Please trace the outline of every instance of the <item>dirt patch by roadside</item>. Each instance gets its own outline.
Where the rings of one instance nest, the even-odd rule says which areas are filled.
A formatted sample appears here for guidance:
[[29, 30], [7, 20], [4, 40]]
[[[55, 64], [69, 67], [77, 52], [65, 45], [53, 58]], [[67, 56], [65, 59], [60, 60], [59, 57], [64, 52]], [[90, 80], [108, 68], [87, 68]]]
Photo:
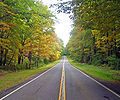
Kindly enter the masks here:
[[5, 74], [1, 73], [0, 74], [0, 79], [4, 79], [5, 78]]
[[4, 79], [6, 77], [4, 76], [0, 76], [0, 79]]

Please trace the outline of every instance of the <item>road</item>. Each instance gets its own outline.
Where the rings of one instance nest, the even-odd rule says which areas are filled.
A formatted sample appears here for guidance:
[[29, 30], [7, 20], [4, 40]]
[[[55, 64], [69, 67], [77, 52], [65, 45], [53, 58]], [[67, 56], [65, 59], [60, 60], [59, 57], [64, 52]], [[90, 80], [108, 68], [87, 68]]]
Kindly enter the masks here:
[[17, 89], [11, 93], [0, 99], [1, 100], [120, 100], [119, 94], [117, 97], [116, 94], [112, 93], [111, 90], [105, 88], [105, 87], [93, 80], [88, 76], [78, 70], [71, 65], [68, 61], [66, 57], [63, 57], [61, 61], [56, 65], [52, 68], [45, 72], [41, 75], [32, 81]]

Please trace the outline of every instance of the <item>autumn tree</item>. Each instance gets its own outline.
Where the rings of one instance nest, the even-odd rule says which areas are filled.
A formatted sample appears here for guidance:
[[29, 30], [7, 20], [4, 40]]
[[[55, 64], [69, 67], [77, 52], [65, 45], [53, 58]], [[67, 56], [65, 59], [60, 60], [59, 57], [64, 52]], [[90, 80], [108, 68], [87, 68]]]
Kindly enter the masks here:
[[[5, 66], [3, 67], [7, 69], [9, 65], [10, 66], [16, 67], [17, 66], [21, 66], [21, 70], [26, 63], [29, 63], [29, 70], [34, 62], [36, 62], [38, 68], [38, 64], [39, 58], [46, 59], [50, 59], [52, 52], [56, 52], [61, 50], [54, 49], [54, 44], [56, 48], [60, 44], [57, 44], [58, 37], [55, 34], [53, 26], [54, 25], [54, 21], [53, 19], [54, 15], [50, 12], [47, 6], [43, 5], [43, 3], [38, 1], [30, 0], [4, 0], [0, 2], [0, 8], [1, 6], [0, 12], [1, 10], [0, 19], [0, 49], [0, 66]], [[58, 57], [53, 60], [55, 60], [59, 58], [59, 55]]]

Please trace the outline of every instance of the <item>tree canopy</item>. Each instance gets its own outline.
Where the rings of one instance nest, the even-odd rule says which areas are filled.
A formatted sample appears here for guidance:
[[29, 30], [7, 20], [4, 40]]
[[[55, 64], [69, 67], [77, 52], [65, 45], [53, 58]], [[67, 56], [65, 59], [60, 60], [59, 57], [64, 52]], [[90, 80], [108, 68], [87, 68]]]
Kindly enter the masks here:
[[0, 49], [0, 66], [2, 66], [7, 69], [9, 66], [13, 65], [13, 67], [21, 64], [22, 65], [29, 63], [29, 68], [31, 68], [31, 65], [35, 63], [38, 67], [39, 60], [40, 62], [42, 58], [45, 61], [43, 62], [49, 61], [53, 61], [60, 58], [63, 47], [63, 42], [56, 36], [53, 25], [54, 25], [54, 22], [53, 17], [55, 17], [49, 10], [47, 6], [43, 5], [43, 3], [38, 1], [32, 0], [2, 0], [0, 3]]
[[68, 51], [70, 56], [76, 60], [83, 63], [94, 64], [100, 65], [103, 64], [110, 66], [115, 69], [119, 69], [120, 67], [120, 23], [119, 25], [120, 19], [119, 17], [120, 13], [120, 1], [118, 0], [72, 0], [72, 1], [61, 3], [60, 3], [56, 5], [58, 10], [58, 12], [71, 13], [70, 18], [72, 18], [74, 23], [73, 27], [74, 27], [70, 34], [72, 36], [71, 37], [66, 47]]

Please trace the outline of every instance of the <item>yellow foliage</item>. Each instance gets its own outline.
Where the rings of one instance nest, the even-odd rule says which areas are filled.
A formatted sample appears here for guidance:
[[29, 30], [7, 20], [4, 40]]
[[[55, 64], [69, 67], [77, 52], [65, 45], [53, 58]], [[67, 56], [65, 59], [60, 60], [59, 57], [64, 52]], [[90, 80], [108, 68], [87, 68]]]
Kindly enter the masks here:
[[1, 5], [6, 6], [8, 6], [2, 2], [0, 2]]
[[100, 33], [98, 30], [92, 30], [92, 34], [93, 36]]
[[89, 49], [87, 48], [85, 49], [83, 50], [85, 51], [89, 51]]

